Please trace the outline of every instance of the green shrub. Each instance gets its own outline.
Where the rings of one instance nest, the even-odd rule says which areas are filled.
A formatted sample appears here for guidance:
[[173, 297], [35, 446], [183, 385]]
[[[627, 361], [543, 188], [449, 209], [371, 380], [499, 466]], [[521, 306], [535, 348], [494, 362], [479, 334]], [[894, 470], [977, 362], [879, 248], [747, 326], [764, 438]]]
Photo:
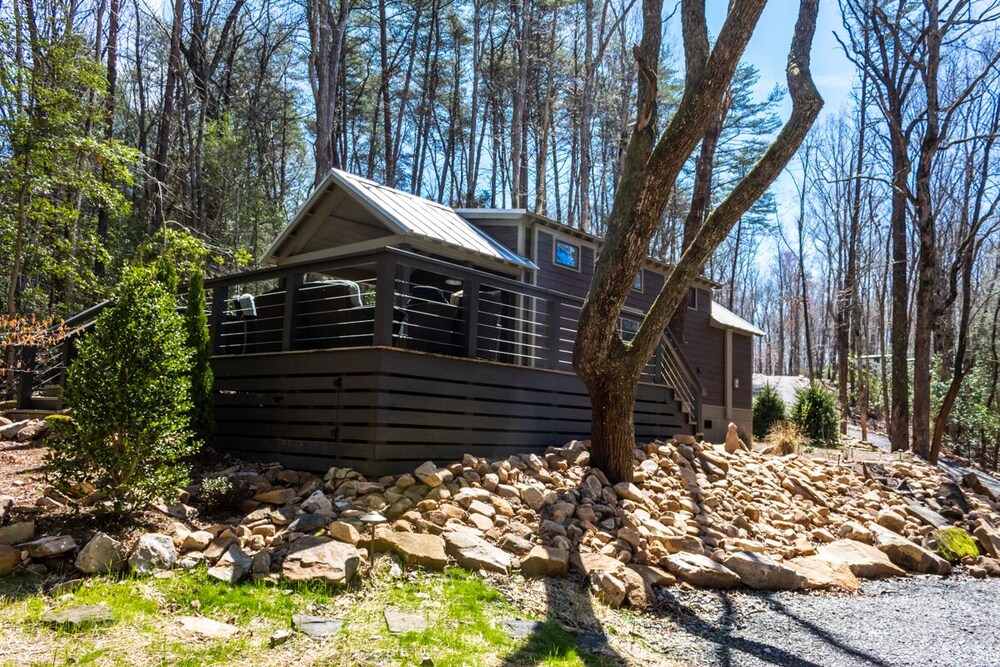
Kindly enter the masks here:
[[249, 497], [252, 492], [246, 482], [227, 475], [215, 475], [204, 479], [201, 483], [198, 498], [207, 508], [216, 510], [233, 509], [243, 500]]
[[210, 365], [211, 345], [207, 322], [205, 293], [202, 272], [196, 269], [191, 274], [189, 279], [187, 304], [185, 314], [186, 341], [192, 355], [192, 362], [190, 374], [191, 399], [190, 426], [195, 436], [205, 444], [211, 444], [214, 427], [214, 412], [212, 392], [213, 376]]
[[767, 383], [762, 391], [754, 398], [752, 409], [753, 428], [754, 436], [758, 439], [763, 439], [768, 434], [775, 423], [787, 419], [787, 408], [779, 393]]
[[180, 460], [196, 451], [187, 425], [190, 406], [189, 351], [185, 344], [184, 322], [176, 310], [175, 301], [149, 269], [131, 268], [126, 271], [111, 304], [98, 318], [93, 331], [79, 342], [79, 354], [68, 370], [66, 396], [75, 424], [75, 431], [66, 431], [61, 438], [49, 442], [46, 470], [62, 483], [88, 482], [104, 490], [116, 511], [136, 509], [148, 501], [163, 498], [174, 488], [186, 483], [187, 470]]
[[837, 405], [837, 400], [833, 393], [827, 390], [817, 383], [812, 383], [796, 392], [796, 402], [793, 408], [791, 417], [800, 428], [803, 434], [813, 442], [833, 445], [839, 443], [839, 411]]

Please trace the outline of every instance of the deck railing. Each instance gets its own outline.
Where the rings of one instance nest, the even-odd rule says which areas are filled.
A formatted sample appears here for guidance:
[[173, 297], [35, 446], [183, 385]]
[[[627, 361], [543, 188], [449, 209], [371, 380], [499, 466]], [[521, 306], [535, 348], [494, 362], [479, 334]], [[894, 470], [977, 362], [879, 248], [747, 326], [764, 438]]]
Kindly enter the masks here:
[[[539, 287], [499, 275], [396, 248], [381, 248], [328, 259], [282, 265], [206, 280], [206, 287], [211, 293], [210, 324], [215, 355], [353, 347], [384, 346], [572, 372], [572, 356], [583, 299], [579, 297]], [[701, 387], [675, 342], [666, 333], [656, 354], [643, 371], [641, 381], [672, 386], [693, 417], [700, 414]], [[625, 310], [623, 320], [639, 321], [643, 313]]]

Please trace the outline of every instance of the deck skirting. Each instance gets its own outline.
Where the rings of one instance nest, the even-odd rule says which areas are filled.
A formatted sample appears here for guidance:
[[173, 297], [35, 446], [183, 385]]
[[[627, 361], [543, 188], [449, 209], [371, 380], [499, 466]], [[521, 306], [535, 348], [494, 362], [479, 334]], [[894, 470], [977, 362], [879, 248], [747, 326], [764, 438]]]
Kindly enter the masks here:
[[[465, 453], [500, 459], [512, 454], [543, 451], [547, 447], [590, 436], [590, 401], [582, 382], [572, 373], [382, 347], [362, 347], [213, 357], [212, 364], [215, 375], [216, 446], [251, 460], [279, 462], [288, 467], [322, 472], [333, 466], [349, 466], [369, 476], [409, 471], [428, 459], [443, 464], [460, 458]], [[671, 388], [662, 385], [640, 384], [634, 412], [637, 440], [650, 440], [693, 431]]]

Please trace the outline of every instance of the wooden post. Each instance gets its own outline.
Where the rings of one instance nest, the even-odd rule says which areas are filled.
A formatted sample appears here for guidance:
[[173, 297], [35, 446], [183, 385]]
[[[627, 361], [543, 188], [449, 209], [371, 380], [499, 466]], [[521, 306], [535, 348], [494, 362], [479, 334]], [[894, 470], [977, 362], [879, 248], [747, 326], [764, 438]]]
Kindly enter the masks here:
[[227, 285], [221, 285], [213, 288], [212, 305], [210, 327], [211, 350], [213, 354], [219, 354], [221, 350], [221, 332], [226, 310], [226, 303], [229, 297], [230, 287]]
[[285, 291], [285, 298], [283, 314], [282, 350], [287, 351], [293, 349], [297, 323], [298, 305], [300, 289], [303, 283], [303, 274], [293, 274], [282, 279]]
[[548, 308], [547, 337], [548, 342], [547, 359], [547, 367], [551, 369], [557, 369], [559, 364], [561, 317], [561, 302], [555, 299], [550, 297], [547, 304]]
[[478, 355], [478, 335], [480, 283], [475, 278], [463, 282], [463, 297], [465, 312], [463, 319], [466, 337], [466, 356], [475, 359]]
[[376, 271], [376, 302], [375, 307], [373, 345], [378, 346], [392, 346], [393, 340], [393, 322], [395, 306], [395, 299], [397, 264], [397, 260], [395, 256], [389, 253], [384, 253], [378, 256]]

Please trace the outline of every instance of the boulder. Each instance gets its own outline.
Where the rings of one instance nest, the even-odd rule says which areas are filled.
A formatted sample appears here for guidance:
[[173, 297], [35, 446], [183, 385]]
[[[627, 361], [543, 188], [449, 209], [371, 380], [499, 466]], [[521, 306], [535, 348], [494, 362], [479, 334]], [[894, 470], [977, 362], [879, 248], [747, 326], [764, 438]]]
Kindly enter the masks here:
[[531, 550], [520, 562], [520, 568], [523, 575], [528, 576], [542, 576], [557, 577], [564, 576], [568, 571], [569, 553], [565, 550], [536, 544]]
[[332, 586], [345, 586], [355, 577], [360, 561], [360, 553], [353, 545], [323, 537], [313, 536], [306, 536], [294, 542], [282, 565], [282, 576], [289, 581], [320, 581]]
[[627, 594], [626, 584], [620, 578], [609, 572], [605, 571], [597, 571], [592, 574], [590, 578], [594, 589], [599, 599], [612, 608], [618, 608], [623, 604]]
[[894, 564], [909, 571], [925, 574], [947, 575], [951, 573], [951, 567], [950, 563], [931, 551], [887, 529], [877, 525], [873, 525], [874, 545], [889, 557]]
[[676, 577], [668, 572], [658, 567], [633, 563], [625, 566], [626, 568], [635, 572], [649, 585], [655, 587], [665, 587], [670, 586], [676, 583]]
[[736, 551], [728, 556], [723, 562], [724, 566], [736, 573], [744, 584], [754, 589], [774, 591], [781, 590], [798, 590], [804, 588], [808, 585], [808, 579], [792, 568], [764, 554], [747, 551]]
[[59, 610], [51, 610], [43, 612], [40, 618], [42, 622], [48, 625], [65, 627], [80, 628], [111, 623], [115, 620], [112, 611], [105, 606], [97, 605], [82, 605]]
[[791, 559], [787, 564], [806, 579], [806, 584], [805, 588], [810, 590], [836, 588], [851, 591], [857, 591], [861, 589], [861, 583], [845, 563], [833, 563], [818, 556], [808, 556]]
[[208, 570], [208, 575], [221, 581], [232, 584], [240, 581], [251, 569], [253, 562], [251, 557], [244, 553], [237, 543], [232, 543], [215, 565]]
[[11, 496], [4, 495], [0, 495], [0, 525], [2, 525], [6, 520], [14, 503], [15, 499]]
[[75, 539], [71, 536], [67, 535], [55, 536], [45, 537], [19, 545], [22, 550], [26, 551], [29, 557], [34, 558], [47, 558], [62, 555], [75, 550], [77, 546]]
[[126, 557], [124, 546], [117, 540], [102, 532], [98, 532], [81, 550], [76, 558], [75, 565], [77, 569], [86, 574], [105, 573], [117, 572], [122, 566]]
[[608, 572], [613, 573], [625, 566], [622, 562], [605, 554], [588, 552], [580, 553], [573, 553], [570, 557], [570, 563], [585, 576], [590, 576], [597, 572]]
[[239, 628], [233, 625], [220, 622], [206, 617], [192, 616], [181, 616], [176, 619], [184, 632], [208, 639], [226, 639], [230, 638], [239, 632]]
[[23, 428], [18, 431], [16, 435], [16, 440], [20, 442], [34, 441], [46, 435], [50, 428], [49, 423], [43, 420], [35, 420], [30, 422]]
[[980, 521], [974, 531], [974, 535], [979, 542], [985, 552], [993, 558], [1000, 558], [1000, 532], [994, 527], [982, 521]]
[[401, 532], [395, 532], [392, 538], [392, 550], [400, 556], [406, 564], [437, 570], [443, 569], [447, 564], [447, 555], [445, 551], [445, 542], [443, 538], [437, 535]]
[[506, 551], [513, 554], [520, 555], [526, 554], [531, 551], [534, 545], [529, 541], [515, 534], [509, 533], [500, 538], [499, 546]]
[[740, 439], [737, 426], [731, 421], [728, 426], [724, 446], [725, 452], [732, 454], [738, 451], [745, 451], [749, 449], [745, 443]]
[[874, 579], [897, 576], [905, 576], [905, 571], [893, 564], [885, 554], [873, 546], [850, 539], [842, 539], [837, 541], [819, 546], [817, 550], [817, 557], [827, 561], [834, 565], [841, 564], [847, 566], [856, 577]]
[[21, 555], [19, 549], [6, 545], [0, 545], [0, 575], [8, 574], [15, 570], [21, 561]]
[[951, 562], [958, 562], [967, 557], [978, 558], [979, 551], [971, 535], [962, 528], [954, 527], [937, 530], [933, 539], [941, 556]]
[[878, 525], [900, 535], [904, 529], [906, 523], [905, 518], [892, 509], [883, 509], [877, 514], [876, 522]]
[[485, 570], [505, 574], [511, 569], [511, 559], [508, 553], [492, 545], [469, 531], [464, 531], [445, 532], [444, 537], [447, 553], [456, 560], [461, 567], [474, 571]]
[[427, 461], [416, 469], [413, 474], [416, 478], [429, 487], [434, 488], [444, 483], [444, 479], [441, 473], [433, 462]]
[[634, 502], [643, 503], [645, 502], [645, 497], [642, 491], [634, 484], [627, 482], [622, 482], [617, 484], [613, 487], [616, 494], [621, 498], [634, 501]]
[[131, 554], [128, 561], [130, 568], [138, 574], [147, 575], [159, 570], [168, 570], [173, 566], [176, 560], [177, 555], [171, 536], [157, 533], [148, 533], [140, 537]]
[[185, 551], [203, 551], [212, 543], [213, 537], [211, 532], [200, 530], [187, 534], [182, 541], [181, 549]]
[[19, 432], [28, 426], [31, 420], [23, 420], [11, 423], [6, 425], [0, 426], [0, 441], [10, 440], [14, 440]]
[[21, 521], [4, 526], [0, 526], [0, 544], [9, 545], [18, 544], [32, 540], [35, 535], [35, 521]]
[[962, 476], [962, 483], [968, 488], [974, 492], [985, 497], [993, 502], [998, 502], [998, 497], [986, 486], [975, 472], [971, 471]]
[[740, 583], [740, 578], [735, 572], [703, 555], [690, 553], [678, 553], [667, 556], [662, 562], [670, 573], [682, 581], [698, 587], [726, 589], [738, 587]]
[[339, 541], [353, 545], [357, 545], [361, 539], [361, 535], [356, 527], [349, 523], [341, 521], [335, 521], [329, 524], [328, 529], [330, 536]]
[[309, 513], [333, 515], [333, 505], [329, 498], [324, 494], [322, 490], [317, 490], [310, 495], [300, 506], [303, 511]]
[[847, 521], [842, 524], [838, 530], [838, 535], [842, 538], [867, 544], [872, 544], [873, 540], [872, 532], [867, 528], [858, 522], [854, 521]]
[[963, 514], [967, 514], [971, 509], [967, 498], [965, 494], [957, 483], [951, 480], [946, 480], [941, 483], [936, 495], [943, 505], [951, 506], [955, 508]]
[[937, 512], [925, 506], [914, 501], [909, 501], [906, 508], [909, 513], [926, 525], [936, 528], [940, 528], [947, 527], [950, 523], [947, 519]]
[[337, 634], [343, 628], [343, 621], [338, 619], [307, 615], [305, 614], [295, 614], [292, 618], [292, 625], [295, 630], [313, 638], [323, 638]]
[[288, 527], [288, 531], [307, 533], [312, 532], [327, 526], [331, 518], [331, 514], [324, 514], [304, 513], [297, 516]]
[[285, 505], [295, 498], [296, 494], [295, 489], [285, 488], [277, 488], [264, 491], [255, 495], [253, 499], [258, 502], [276, 505]]

